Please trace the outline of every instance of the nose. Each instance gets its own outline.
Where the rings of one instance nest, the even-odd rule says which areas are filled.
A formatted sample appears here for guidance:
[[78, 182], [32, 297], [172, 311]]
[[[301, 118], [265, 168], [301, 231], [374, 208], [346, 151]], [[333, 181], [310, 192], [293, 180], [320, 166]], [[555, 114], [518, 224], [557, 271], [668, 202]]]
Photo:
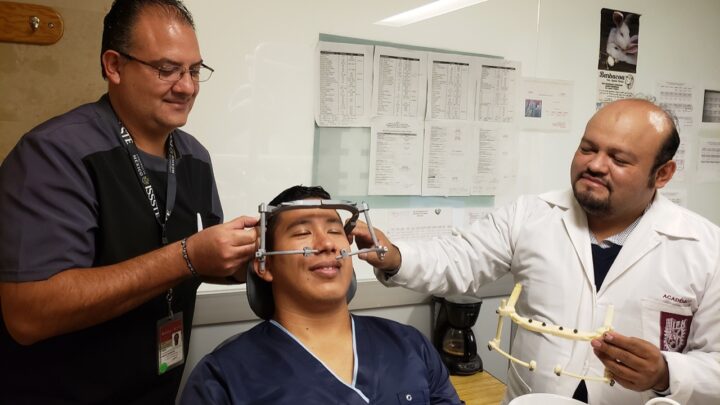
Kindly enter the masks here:
[[608, 164], [608, 156], [602, 153], [598, 153], [593, 156], [587, 164], [587, 168], [591, 171], [597, 173], [603, 173], [603, 174], [607, 172]]
[[315, 249], [317, 249], [319, 254], [323, 253], [327, 253], [336, 254], [338, 251], [338, 247], [335, 241], [331, 235], [325, 232], [322, 232], [317, 234], [315, 242]]
[[177, 93], [191, 95], [195, 93], [198, 85], [200, 85], [197, 82], [193, 81], [189, 72], [190, 71], [185, 71], [181, 77], [173, 86], [173, 91]]

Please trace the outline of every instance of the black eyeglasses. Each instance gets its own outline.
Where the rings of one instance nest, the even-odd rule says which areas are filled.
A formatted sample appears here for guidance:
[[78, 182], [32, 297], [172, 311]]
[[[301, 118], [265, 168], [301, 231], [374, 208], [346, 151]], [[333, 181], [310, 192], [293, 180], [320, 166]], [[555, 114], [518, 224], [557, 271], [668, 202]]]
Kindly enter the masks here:
[[194, 82], [203, 82], [209, 80], [215, 70], [201, 62], [200, 67], [195, 67], [188, 69], [178, 66], [157, 66], [151, 63], [139, 59], [123, 52], [117, 51], [116, 52], [127, 59], [137, 62], [152, 68], [158, 71], [158, 78], [161, 80], [171, 82], [176, 82], [182, 79], [183, 76], [187, 71]]

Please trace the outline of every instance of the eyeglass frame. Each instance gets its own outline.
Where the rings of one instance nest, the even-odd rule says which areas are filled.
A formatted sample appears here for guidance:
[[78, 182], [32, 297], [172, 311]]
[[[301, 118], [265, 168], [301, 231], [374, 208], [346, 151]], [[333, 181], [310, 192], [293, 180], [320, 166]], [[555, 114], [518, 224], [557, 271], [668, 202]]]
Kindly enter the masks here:
[[[121, 56], [131, 61], [134, 61], [157, 70], [158, 78], [159, 79], [166, 82], [177, 82], [181, 80], [186, 73], [189, 73], [192, 81], [196, 83], [205, 82], [209, 80], [214, 72], [214, 69], [202, 62], [200, 62], [200, 67], [210, 70], [210, 74], [206, 80], [195, 80], [193, 77], [190, 69], [182, 67], [176, 65], [172, 70], [169, 70], [138, 58], [121, 51], [115, 50]], [[168, 74], [177, 72], [181, 68], [179, 78], [172, 80], [167, 80], [162, 77], [162, 73]]]

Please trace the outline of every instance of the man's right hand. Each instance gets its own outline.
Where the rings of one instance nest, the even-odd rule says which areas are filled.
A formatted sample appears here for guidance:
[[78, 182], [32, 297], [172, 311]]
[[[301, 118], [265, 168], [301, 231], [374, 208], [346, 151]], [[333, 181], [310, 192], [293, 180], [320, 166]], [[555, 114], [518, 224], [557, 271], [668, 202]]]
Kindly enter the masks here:
[[[379, 245], [387, 247], [388, 251], [382, 259], [375, 253], [363, 253], [358, 255], [359, 258], [367, 262], [375, 268], [388, 272], [393, 272], [400, 268], [402, 260], [400, 252], [385, 235], [383, 232], [376, 228], [373, 229]], [[357, 247], [360, 249], [370, 248], [374, 246], [370, 231], [366, 223], [358, 220], [356, 226], [351, 233], [351, 236], [354, 237]]]
[[199, 275], [209, 277], [225, 277], [233, 275], [239, 269], [243, 269], [248, 262], [253, 259], [258, 246], [258, 233], [255, 227], [258, 223], [258, 218], [242, 216], [228, 222], [207, 228], [189, 237], [187, 241], [187, 252], [191, 263]]

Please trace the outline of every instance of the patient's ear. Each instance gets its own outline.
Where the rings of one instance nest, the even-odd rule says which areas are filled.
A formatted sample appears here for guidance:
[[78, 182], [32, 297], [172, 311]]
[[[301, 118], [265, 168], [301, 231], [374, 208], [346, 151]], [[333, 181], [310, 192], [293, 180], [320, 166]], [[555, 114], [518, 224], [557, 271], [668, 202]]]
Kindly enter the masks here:
[[273, 279], [271, 267], [271, 259], [266, 257], [265, 264], [265, 269], [261, 271], [260, 268], [260, 264], [259, 260], [253, 260], [253, 270], [258, 277], [267, 282], [272, 282]]

